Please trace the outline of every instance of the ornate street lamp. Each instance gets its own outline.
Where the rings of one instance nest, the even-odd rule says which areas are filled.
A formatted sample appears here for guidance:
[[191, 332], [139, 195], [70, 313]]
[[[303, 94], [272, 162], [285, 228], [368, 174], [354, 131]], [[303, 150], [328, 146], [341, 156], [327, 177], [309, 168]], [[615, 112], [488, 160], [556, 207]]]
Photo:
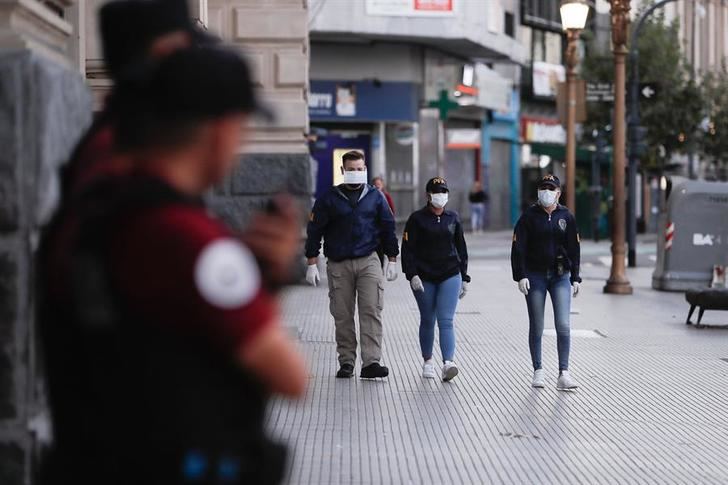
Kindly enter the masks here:
[[579, 60], [578, 56], [577, 45], [581, 30], [585, 27], [591, 4], [586, 0], [561, 0], [560, 10], [563, 28], [567, 33], [568, 42], [566, 55], [567, 73], [567, 136], [566, 159], [566, 177], [567, 207], [575, 214], [576, 210], [575, 203], [576, 147], [576, 68]]
[[615, 91], [613, 131], [614, 138], [613, 145], [613, 192], [612, 257], [610, 276], [604, 288], [605, 293], [628, 295], [632, 294], [633, 290], [626, 276], [625, 263], [626, 204], [625, 197], [625, 157], [626, 153], [625, 100], [625, 59], [627, 52], [627, 46], [630, 19], [629, 15], [630, 7], [630, 0], [611, 0], [611, 16], [612, 38], [615, 68]]

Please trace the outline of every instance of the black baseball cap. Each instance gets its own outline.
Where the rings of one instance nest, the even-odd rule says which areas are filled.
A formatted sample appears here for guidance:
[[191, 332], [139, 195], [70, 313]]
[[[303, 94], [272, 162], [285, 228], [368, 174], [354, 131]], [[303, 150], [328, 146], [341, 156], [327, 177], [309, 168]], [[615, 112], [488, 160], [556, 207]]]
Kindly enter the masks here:
[[248, 65], [244, 58], [233, 49], [220, 46], [203, 46], [195, 48], [180, 50], [157, 62], [149, 62], [143, 68], [135, 69], [131, 76], [122, 78], [112, 94], [112, 98], [119, 110], [124, 111], [127, 101], [131, 108], [147, 111], [162, 119], [196, 119], [213, 118], [235, 113], [267, 113], [267, 109], [259, 103], [254, 90]]
[[102, 6], [99, 11], [99, 24], [103, 53], [106, 66], [112, 79], [118, 79], [129, 65], [144, 59], [149, 48], [156, 39], [166, 34], [177, 31], [189, 32], [193, 46], [206, 45], [219, 43], [220, 39], [207, 33], [202, 26], [193, 23], [186, 0], [115, 0]]
[[446, 180], [441, 177], [434, 177], [427, 182], [426, 187], [426, 193], [444, 193], [449, 191]]
[[561, 185], [560, 181], [558, 177], [552, 174], [548, 174], [543, 177], [538, 186], [538, 189], [544, 189], [553, 190], [560, 189]]

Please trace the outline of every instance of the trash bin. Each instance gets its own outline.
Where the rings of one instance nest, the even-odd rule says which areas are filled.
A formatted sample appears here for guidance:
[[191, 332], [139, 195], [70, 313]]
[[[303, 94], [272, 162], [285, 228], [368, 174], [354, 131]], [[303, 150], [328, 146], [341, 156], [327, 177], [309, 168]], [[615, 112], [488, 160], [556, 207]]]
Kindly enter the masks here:
[[712, 279], [714, 265], [728, 265], [728, 183], [718, 182], [686, 181], [673, 186], [667, 200], [667, 210], [659, 215], [658, 224], [659, 231], [656, 268], [653, 274], [652, 285], [654, 289], [668, 291], [686, 291], [695, 287], [708, 286]]

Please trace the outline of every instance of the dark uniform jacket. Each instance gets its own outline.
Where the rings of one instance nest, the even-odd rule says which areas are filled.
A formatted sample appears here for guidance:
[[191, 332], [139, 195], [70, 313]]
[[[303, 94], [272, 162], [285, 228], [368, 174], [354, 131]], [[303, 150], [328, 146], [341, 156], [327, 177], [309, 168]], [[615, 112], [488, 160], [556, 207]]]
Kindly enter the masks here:
[[470, 278], [467, 273], [468, 257], [462, 226], [457, 213], [453, 211], [445, 210], [441, 216], [435, 215], [427, 206], [411, 215], [406, 224], [402, 246], [402, 267], [407, 279], [411, 280], [414, 276], [419, 276], [422, 280], [439, 283], [460, 273], [464, 282], [469, 282]]
[[558, 271], [560, 267], [564, 273], [570, 272], [570, 282], [581, 282], [580, 273], [580, 242], [575, 219], [565, 206], [559, 205], [550, 216], [540, 205], [533, 205], [524, 212], [517, 223], [514, 231], [511, 255], [512, 273], [514, 282], [528, 277], [528, 272], [537, 272]]
[[307, 229], [308, 237], [306, 244], [306, 258], [318, 257], [322, 236], [324, 240], [324, 253], [327, 258], [336, 261], [365, 257], [376, 251], [381, 242], [385, 254], [390, 257], [395, 257], [400, 253], [395, 232], [395, 224], [392, 212], [383, 194], [371, 185], [364, 185], [358, 201], [352, 202], [347, 195], [348, 190], [341, 185], [333, 188], [315, 202]]
[[[183, 483], [275, 484], [281, 480], [285, 462], [285, 449], [269, 440], [263, 427], [268, 393], [256, 376], [236, 363], [239, 349], [274, 319], [274, 299], [263, 288], [252, 286], [244, 301], [222, 304], [210, 297], [209, 264], [202, 264], [203, 258], [218, 243], [234, 243], [233, 235], [223, 225], [208, 216], [201, 200], [181, 194], [157, 179], [131, 177], [96, 183], [61, 208], [43, 238], [40, 253], [39, 329], [42, 338], [54, 428], [54, 444], [43, 465], [41, 484], [109, 485]], [[248, 256], [250, 275], [257, 272], [253, 256]]]

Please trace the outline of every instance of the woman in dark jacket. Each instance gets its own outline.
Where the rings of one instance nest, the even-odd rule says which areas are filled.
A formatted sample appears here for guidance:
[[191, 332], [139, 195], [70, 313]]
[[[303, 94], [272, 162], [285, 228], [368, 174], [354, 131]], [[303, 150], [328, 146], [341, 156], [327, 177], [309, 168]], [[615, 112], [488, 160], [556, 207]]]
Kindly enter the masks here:
[[402, 258], [403, 270], [410, 283], [420, 311], [420, 324], [419, 335], [423, 360], [423, 378], [436, 378], [435, 365], [432, 356], [436, 320], [439, 328], [440, 346], [443, 360], [442, 379], [446, 382], [452, 380], [458, 373], [458, 368], [453, 360], [455, 351], [455, 336], [453, 322], [458, 300], [465, 295], [470, 278], [467, 274], [468, 255], [462, 225], [456, 212], [445, 210], [449, 191], [445, 179], [437, 176], [428, 182], [426, 188], [428, 202], [426, 207], [413, 213], [407, 221], [402, 244]]
[[534, 372], [532, 386], [540, 389], [546, 385], [541, 359], [546, 294], [550, 295], [554, 311], [559, 367], [557, 389], [563, 391], [577, 389], [577, 384], [569, 372], [570, 336], [570, 314], [571, 298], [577, 296], [581, 281], [579, 274], [580, 260], [580, 245], [575, 218], [567, 208], [558, 204], [561, 190], [560, 180], [555, 175], [545, 175], [538, 187], [538, 203], [527, 209], [517, 223], [514, 231], [511, 256], [513, 278], [518, 284], [518, 288], [526, 297], [529, 319], [529, 344]]

